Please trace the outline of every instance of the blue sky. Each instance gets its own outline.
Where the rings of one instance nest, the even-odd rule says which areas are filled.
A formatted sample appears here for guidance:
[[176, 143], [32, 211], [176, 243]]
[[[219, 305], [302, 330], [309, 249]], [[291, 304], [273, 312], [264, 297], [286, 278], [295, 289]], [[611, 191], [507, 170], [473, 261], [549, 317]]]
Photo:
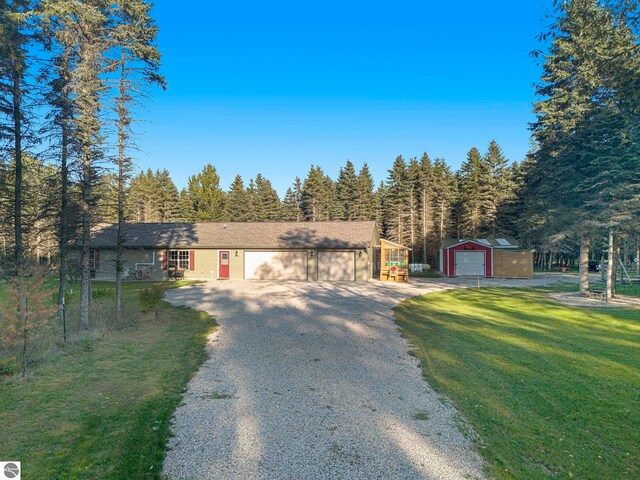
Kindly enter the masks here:
[[282, 195], [296, 175], [304, 178], [311, 164], [319, 165], [333, 178], [348, 158], [359, 167], [367, 161], [377, 182], [381, 181], [397, 154], [409, 158], [427, 151], [432, 158], [442, 157], [456, 169], [473, 145], [484, 151], [489, 141], [496, 138], [510, 160], [521, 160], [529, 148], [528, 122], [532, 120], [533, 85], [540, 73], [529, 53], [539, 46], [535, 38], [544, 28], [543, 15], [548, 12], [551, 0], [429, 2], [215, 2], [200, 0], [182, 3], [157, 0], [153, 13], [160, 29], [159, 42], [168, 89], [156, 92], [143, 115], [137, 165], [141, 168], [168, 168], [179, 189], [208, 162], [215, 165], [221, 177], [221, 185], [226, 189], [237, 172], [246, 180], [260, 173], [268, 177]]

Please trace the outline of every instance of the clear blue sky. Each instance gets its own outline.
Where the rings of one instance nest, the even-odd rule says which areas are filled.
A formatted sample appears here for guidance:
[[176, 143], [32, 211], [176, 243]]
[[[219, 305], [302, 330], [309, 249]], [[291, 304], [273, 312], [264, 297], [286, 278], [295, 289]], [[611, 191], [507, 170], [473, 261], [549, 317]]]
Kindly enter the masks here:
[[543, 18], [552, 0], [527, 0], [371, 2], [214, 2], [202, 0], [181, 3], [158, 0], [153, 11], [160, 30], [159, 41], [168, 90], [156, 93], [143, 115], [150, 122], [139, 125], [141, 151], [136, 155], [139, 168], [167, 168], [180, 189], [189, 175], [199, 172], [207, 162], [216, 166], [225, 190], [238, 172], [246, 180], [262, 172], [282, 195], [296, 175], [304, 178], [311, 164], [319, 165], [334, 178], [348, 158], [358, 167], [367, 161], [377, 183], [386, 177], [388, 168], [399, 153], [407, 159], [427, 151], [432, 158], [442, 157], [456, 169], [473, 145], [484, 151], [489, 141], [496, 138], [510, 160], [521, 160], [529, 148], [528, 122], [532, 120], [533, 85], [540, 73], [529, 53], [539, 46], [535, 38], [543, 29]]

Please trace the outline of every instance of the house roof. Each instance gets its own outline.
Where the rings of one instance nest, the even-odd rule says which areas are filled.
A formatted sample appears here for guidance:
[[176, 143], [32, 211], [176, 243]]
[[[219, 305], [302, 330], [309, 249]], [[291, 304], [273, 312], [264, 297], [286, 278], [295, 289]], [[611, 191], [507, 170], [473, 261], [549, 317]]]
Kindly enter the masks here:
[[470, 241], [487, 247], [491, 247], [495, 249], [515, 249], [519, 248], [517, 240], [512, 237], [505, 236], [503, 237], [469, 238], [465, 239], [445, 238], [442, 242], [442, 248], [445, 249], [468, 242]]
[[[375, 221], [365, 222], [243, 222], [209, 223], [129, 223], [124, 225], [125, 247], [130, 248], [266, 248], [366, 248], [372, 246], [376, 233]], [[116, 248], [117, 224], [100, 224], [93, 228], [90, 242], [91, 248]]]
[[407, 247], [407, 246], [396, 243], [389, 240], [384, 239], [380, 239], [381, 244], [383, 242], [392, 246], [398, 247], [403, 249], [412, 250], [412, 248]]

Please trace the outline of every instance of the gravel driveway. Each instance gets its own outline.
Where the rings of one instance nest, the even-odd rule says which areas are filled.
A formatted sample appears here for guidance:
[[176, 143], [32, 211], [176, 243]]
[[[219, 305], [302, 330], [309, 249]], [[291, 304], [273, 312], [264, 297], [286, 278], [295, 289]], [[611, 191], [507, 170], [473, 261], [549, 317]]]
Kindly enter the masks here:
[[393, 322], [391, 308], [407, 297], [440, 290], [468, 286], [463, 283], [422, 280], [405, 284], [371, 283], [363, 284], [337, 284], [301, 282], [226, 281], [186, 287], [167, 292], [168, 301], [206, 311], [217, 317], [220, 328], [210, 337], [209, 358], [189, 384], [183, 404], [176, 410], [163, 473], [170, 479], [282, 479], [304, 479], [483, 478], [481, 459], [467, 438], [459, 432], [455, 410], [438, 396], [423, 379], [417, 361], [408, 354], [408, 346]]

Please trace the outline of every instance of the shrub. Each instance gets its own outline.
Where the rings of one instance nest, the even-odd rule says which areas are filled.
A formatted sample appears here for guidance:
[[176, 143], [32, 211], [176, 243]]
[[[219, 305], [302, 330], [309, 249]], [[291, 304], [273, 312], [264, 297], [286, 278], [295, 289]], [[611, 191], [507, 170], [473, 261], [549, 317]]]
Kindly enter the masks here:
[[21, 277], [12, 277], [6, 284], [6, 298], [2, 300], [0, 320], [0, 352], [4, 352], [2, 360], [4, 361], [2, 368], [5, 372], [14, 370], [16, 358], [21, 366], [22, 377], [26, 376], [27, 366], [37, 356], [50, 348], [50, 332], [55, 320], [56, 306], [50, 302], [50, 291], [46, 285], [45, 271], [37, 265], [29, 265]]
[[111, 288], [98, 288], [96, 289], [92, 289], [91, 291], [92, 299], [96, 300], [100, 299], [115, 298], [115, 290]]
[[157, 321], [159, 314], [159, 305], [163, 298], [164, 292], [164, 287], [157, 285], [155, 285], [144, 289], [140, 291], [139, 298], [139, 303], [141, 310], [145, 313], [152, 311], [154, 312]]

